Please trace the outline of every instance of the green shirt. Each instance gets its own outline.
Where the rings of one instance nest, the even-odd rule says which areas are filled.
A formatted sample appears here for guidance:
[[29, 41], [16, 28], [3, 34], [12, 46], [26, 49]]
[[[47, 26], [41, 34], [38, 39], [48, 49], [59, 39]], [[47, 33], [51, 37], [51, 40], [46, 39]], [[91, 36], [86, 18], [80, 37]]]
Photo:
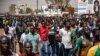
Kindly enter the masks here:
[[30, 33], [26, 35], [26, 40], [32, 43], [33, 50], [32, 51], [32, 52], [37, 53], [38, 51], [39, 38], [40, 38], [39, 34], [35, 33], [34, 35]]
[[83, 36], [81, 36], [77, 39], [75, 48], [78, 52], [79, 51], [81, 50], [81, 46], [83, 38]]
[[77, 32], [76, 34], [77, 28], [76, 28], [72, 30], [71, 33], [72, 38], [75, 38], [73, 39], [77, 38]]

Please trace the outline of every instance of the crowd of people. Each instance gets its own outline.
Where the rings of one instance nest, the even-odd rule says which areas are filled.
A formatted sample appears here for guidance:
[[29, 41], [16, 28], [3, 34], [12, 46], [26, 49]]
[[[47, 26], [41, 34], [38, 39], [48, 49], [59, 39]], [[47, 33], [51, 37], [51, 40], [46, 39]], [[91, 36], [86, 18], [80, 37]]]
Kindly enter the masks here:
[[[100, 56], [100, 24], [100, 18], [89, 17], [87, 18], [82, 18], [72, 17], [70, 18], [65, 15], [63, 17], [55, 16], [51, 17], [37, 16], [9, 16], [5, 17], [8, 19], [4, 20], [4, 29], [5, 33], [0, 35], [0, 56]], [[17, 41], [19, 44], [19, 53], [16, 53], [16, 45]]]
[[[5, 33], [0, 34], [0, 56], [100, 56], [100, 20], [99, 16], [100, 17], [99, 13], [100, 9], [98, 8], [100, 8], [98, 0], [96, 0], [94, 3], [94, 9], [95, 15], [91, 17], [89, 14], [87, 18], [85, 17], [78, 18], [77, 15], [70, 17], [66, 15], [62, 16], [53, 16], [49, 17], [43, 16], [19, 16], [9, 15], [5, 17], [1, 23], [3, 22], [3, 24], [4, 25], [0, 26], [0, 27], [4, 26], [3, 27]], [[19, 46], [19, 53], [16, 52], [16, 48], [18, 48]], [[19, 45], [16, 47], [17, 42]]]

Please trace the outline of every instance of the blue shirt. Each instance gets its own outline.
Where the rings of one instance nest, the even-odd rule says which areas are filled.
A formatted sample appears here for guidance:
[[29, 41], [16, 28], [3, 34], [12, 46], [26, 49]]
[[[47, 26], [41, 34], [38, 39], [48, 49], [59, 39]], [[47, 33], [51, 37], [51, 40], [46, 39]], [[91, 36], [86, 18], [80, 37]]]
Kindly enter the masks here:
[[42, 48], [41, 51], [41, 56], [64, 56], [64, 45], [61, 43], [57, 43], [53, 45], [52, 46], [49, 42], [45, 42], [47, 43], [44, 43]]
[[96, 29], [96, 26], [94, 25], [92, 26], [88, 25], [89, 29], [92, 30]]

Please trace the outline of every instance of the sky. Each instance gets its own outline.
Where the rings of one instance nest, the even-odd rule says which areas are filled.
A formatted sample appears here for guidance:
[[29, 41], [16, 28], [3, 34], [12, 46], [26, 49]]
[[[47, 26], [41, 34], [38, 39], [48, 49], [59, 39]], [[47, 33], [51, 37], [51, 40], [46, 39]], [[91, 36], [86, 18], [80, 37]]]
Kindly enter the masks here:
[[[12, 4], [26, 4], [34, 10], [38, 7], [36, 7], [37, 4], [37, 0], [0, 0], [0, 13], [3, 13], [9, 11], [9, 6]], [[46, 5], [46, 4], [45, 0], [39, 0], [39, 7], [40, 9], [42, 5]]]
[[[0, 13], [8, 12], [9, 10], [9, 6], [12, 4], [26, 4], [34, 10], [38, 7], [35, 6], [37, 5], [36, 1], [38, 0], [0, 0]], [[46, 4], [45, 0], [39, 0], [39, 7], [40, 9], [42, 5], [46, 5]], [[75, 0], [71, 0], [70, 4], [74, 7], [77, 7], [77, 1]]]

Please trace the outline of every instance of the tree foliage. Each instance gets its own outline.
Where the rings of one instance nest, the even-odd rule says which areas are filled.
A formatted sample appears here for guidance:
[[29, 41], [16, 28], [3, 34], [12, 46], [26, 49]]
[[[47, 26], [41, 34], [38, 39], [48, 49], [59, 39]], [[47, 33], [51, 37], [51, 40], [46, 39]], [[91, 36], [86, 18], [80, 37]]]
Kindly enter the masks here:
[[31, 13], [32, 11], [32, 9], [28, 7], [27, 9], [26, 7], [26, 13]]
[[49, 2], [54, 3], [56, 3], [60, 5], [62, 10], [64, 11], [68, 11], [68, 7], [71, 7], [69, 3], [70, 0], [45, 0], [48, 5]]
[[23, 9], [20, 9], [19, 12], [21, 14], [25, 13], [24, 12]]
[[36, 10], [38, 9], [34, 10], [34, 12], [42, 12], [44, 11], [40, 9]]

